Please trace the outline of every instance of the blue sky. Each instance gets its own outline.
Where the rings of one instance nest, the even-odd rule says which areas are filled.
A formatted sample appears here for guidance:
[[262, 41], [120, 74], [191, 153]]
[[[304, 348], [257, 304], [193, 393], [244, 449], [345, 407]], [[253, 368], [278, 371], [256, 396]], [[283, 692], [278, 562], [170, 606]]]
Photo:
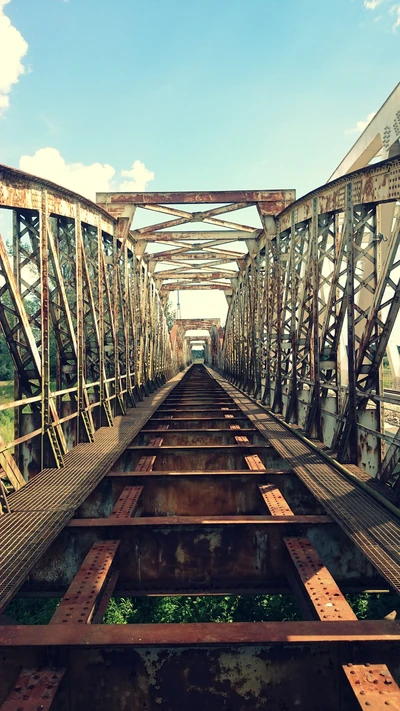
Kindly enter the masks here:
[[258, 188], [296, 188], [298, 196], [325, 181], [359, 135], [356, 126], [377, 110], [400, 79], [400, 4], [391, 0], [225, 0], [34, 0], [0, 0], [0, 61], [0, 94], [0, 162], [37, 172], [81, 190], [118, 189], [123, 183], [150, 190]]

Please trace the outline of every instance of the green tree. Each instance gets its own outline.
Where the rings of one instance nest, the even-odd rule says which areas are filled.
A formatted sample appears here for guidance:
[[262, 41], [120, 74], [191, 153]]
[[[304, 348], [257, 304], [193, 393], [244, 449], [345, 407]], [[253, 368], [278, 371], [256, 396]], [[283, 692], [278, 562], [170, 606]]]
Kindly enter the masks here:
[[0, 331], [0, 381], [11, 381], [14, 375], [14, 367], [12, 359], [3, 333]]
[[204, 350], [198, 350], [192, 349], [192, 354], [191, 352], [192, 360], [193, 361], [198, 360], [202, 360], [204, 357]]
[[172, 327], [173, 327], [175, 319], [176, 319], [176, 310], [173, 310], [172, 305], [172, 304], [169, 297], [168, 300], [165, 306], [165, 314], [169, 331], [171, 331]]

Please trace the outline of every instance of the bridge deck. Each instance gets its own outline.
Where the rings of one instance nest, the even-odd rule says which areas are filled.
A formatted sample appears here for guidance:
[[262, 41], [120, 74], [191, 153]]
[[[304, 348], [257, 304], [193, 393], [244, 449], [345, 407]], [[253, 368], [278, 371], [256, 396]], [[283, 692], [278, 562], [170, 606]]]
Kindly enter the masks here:
[[[4, 661], [0, 684], [0, 711], [15, 711], [29, 708], [112, 711], [174, 709], [178, 692], [182, 709], [300, 709], [355, 711], [359, 692], [376, 710], [390, 705], [400, 709], [398, 654], [400, 626], [396, 620], [359, 620], [345, 592], [383, 587], [379, 572], [398, 590], [400, 524], [384, 505], [332, 467], [314, 450], [216, 373], [195, 365], [184, 378], [180, 374], [110, 428], [99, 430], [95, 443], [77, 446], [68, 456], [64, 470], [46, 470], [9, 498], [13, 512], [1, 517], [2, 553], [1, 591], [3, 607], [24, 581], [21, 594], [62, 598], [47, 625], [6, 624], [0, 625], [0, 655]], [[272, 621], [199, 624], [103, 624], [111, 597], [147, 596], [195, 594], [262, 598]], [[283, 594], [297, 603], [294, 621], [280, 621], [266, 595]]]
[[[110, 469], [118, 457], [128, 446], [146, 422], [162, 403], [181, 378], [181, 373], [144, 402], [139, 403], [136, 409], [129, 410], [127, 416], [115, 418], [114, 427], [98, 430], [95, 444], [80, 444], [67, 454], [65, 469], [45, 469], [20, 490], [9, 497], [12, 514], [0, 518], [0, 535], [2, 542], [0, 554], [0, 609], [4, 608], [33, 566], [71, 518], [78, 507]], [[277, 452], [289, 463], [291, 468], [394, 589], [400, 592], [400, 524], [397, 518], [364, 490], [357, 487], [298, 438], [268, 415], [265, 410], [210, 369], [211, 374], [260, 433], [266, 437]]]
[[280, 455], [289, 462], [291, 467], [314, 495], [394, 589], [400, 592], [400, 521], [378, 501], [361, 488], [349, 481], [334, 467], [328, 464], [326, 460], [285, 427], [268, 415], [264, 409], [212, 370], [208, 370], [260, 432], [265, 436]]

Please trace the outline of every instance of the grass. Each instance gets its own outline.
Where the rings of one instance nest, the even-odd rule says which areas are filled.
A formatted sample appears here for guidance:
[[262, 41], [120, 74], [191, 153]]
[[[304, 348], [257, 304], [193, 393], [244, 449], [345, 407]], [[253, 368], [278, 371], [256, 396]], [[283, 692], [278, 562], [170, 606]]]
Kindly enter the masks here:
[[390, 368], [391, 367], [385, 366], [383, 368], [383, 384], [385, 388], [391, 388], [393, 383], [393, 380]]
[[[281, 621], [302, 619], [293, 597], [279, 595], [233, 596], [226, 596], [184, 596], [111, 598], [103, 620], [105, 624], [168, 623], [209, 622], [261, 621]], [[6, 613], [20, 624], [48, 624], [60, 600], [55, 598], [17, 598], [10, 603]]]
[[[14, 439], [14, 408], [8, 409], [10, 410], [0, 411], [0, 435], [6, 443]], [[14, 398], [14, 387], [13, 382], [0, 381], [0, 404], [11, 402]]]
[[[212, 622], [229, 622], [293, 621], [303, 619], [293, 597], [285, 595], [265, 595], [243, 596], [228, 595], [224, 596], [184, 596], [111, 598], [103, 620], [104, 624], [169, 623]], [[6, 613], [20, 624], [48, 624], [61, 599], [58, 598], [17, 598], [11, 602]], [[346, 595], [346, 599], [359, 619], [382, 619], [394, 610], [400, 611], [398, 595], [390, 593], [365, 594]]]
[[121, 598], [112, 598], [105, 614], [104, 623], [109, 624], [158, 623], [229, 622], [276, 621], [299, 620], [301, 616], [295, 601], [292, 597], [281, 595], [259, 595], [249, 596], [228, 595], [224, 596], [177, 596], [155, 597]]

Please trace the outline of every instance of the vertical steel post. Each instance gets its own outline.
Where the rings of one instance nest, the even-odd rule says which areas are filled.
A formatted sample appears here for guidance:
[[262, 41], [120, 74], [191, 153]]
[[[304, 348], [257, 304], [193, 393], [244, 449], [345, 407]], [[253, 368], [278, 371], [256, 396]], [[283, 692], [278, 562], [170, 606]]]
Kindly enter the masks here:
[[314, 398], [314, 427], [310, 434], [322, 440], [321, 404], [320, 393], [320, 351], [319, 328], [319, 273], [318, 250], [319, 220], [319, 204], [318, 197], [314, 197], [310, 239], [312, 240], [311, 251], [312, 258], [311, 273], [312, 297], [312, 332], [311, 379], [313, 382], [313, 386], [312, 390]]
[[85, 357], [83, 313], [83, 278], [82, 255], [82, 241], [80, 211], [80, 203], [75, 203], [75, 241], [76, 273], [76, 317], [77, 339], [77, 441], [82, 442], [87, 440], [83, 424], [84, 398], [84, 376], [85, 366], [84, 359]]
[[48, 438], [50, 434], [51, 421], [49, 408], [50, 398], [50, 370], [49, 299], [48, 251], [47, 218], [47, 192], [43, 189], [41, 199], [40, 224], [40, 268], [41, 290], [41, 380], [41, 412], [42, 434], [42, 444], [41, 467], [50, 466], [53, 464], [53, 459]]
[[357, 446], [358, 440], [356, 390], [355, 347], [355, 319], [354, 296], [355, 262], [353, 235], [354, 234], [353, 227], [354, 217], [353, 213], [352, 182], [346, 184], [345, 211], [345, 232], [347, 267], [346, 296], [347, 318], [347, 353], [348, 375], [348, 418], [349, 426], [347, 442], [343, 443], [341, 454], [341, 458], [357, 464]]

